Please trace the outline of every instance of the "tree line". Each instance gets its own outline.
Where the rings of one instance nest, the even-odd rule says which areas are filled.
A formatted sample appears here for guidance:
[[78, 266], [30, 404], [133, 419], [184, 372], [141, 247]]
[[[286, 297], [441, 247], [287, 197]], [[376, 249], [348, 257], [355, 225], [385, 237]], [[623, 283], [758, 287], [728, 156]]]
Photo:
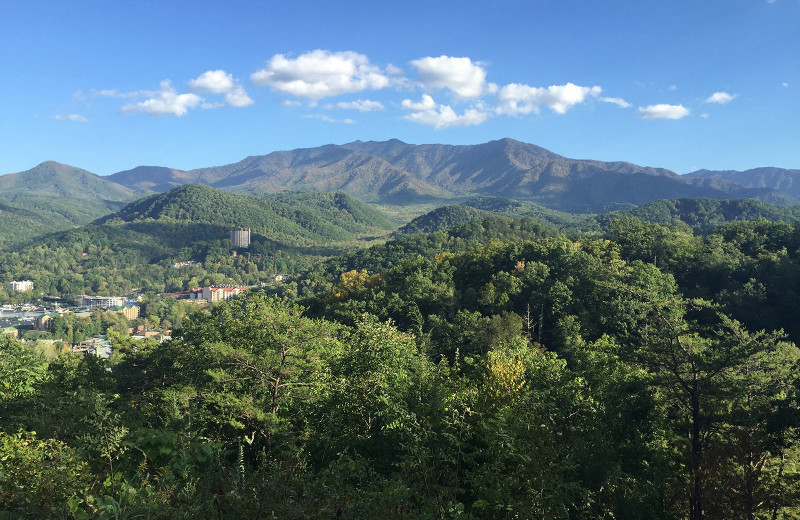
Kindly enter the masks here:
[[800, 350], [795, 346], [800, 226], [762, 222], [733, 224], [700, 238], [682, 226], [666, 227], [623, 218], [610, 224], [603, 236], [565, 235], [546, 227], [528, 227], [524, 241], [502, 233], [514, 231], [495, 221], [496, 239], [466, 246], [456, 235], [419, 236], [319, 266], [275, 296], [260, 290], [185, 317], [169, 343], [137, 343], [112, 333], [115, 351], [110, 360], [65, 355], [49, 361], [12, 339], [0, 339], [0, 444], [2, 509], [15, 516], [165, 518], [591, 518], [790, 519], [800, 514]]

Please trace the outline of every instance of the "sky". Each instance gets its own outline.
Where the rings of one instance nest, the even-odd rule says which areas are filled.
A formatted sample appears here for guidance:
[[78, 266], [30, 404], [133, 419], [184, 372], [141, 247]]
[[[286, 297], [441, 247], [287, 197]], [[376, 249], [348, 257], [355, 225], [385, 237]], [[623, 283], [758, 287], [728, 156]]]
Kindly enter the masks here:
[[800, 0], [609, 1], [597, 0], [525, 1], [295, 1], [44, 1], [0, 1], [0, 174], [24, 171], [50, 159], [104, 175], [144, 165], [189, 169], [222, 165], [280, 150], [396, 138], [409, 143], [477, 144], [507, 137], [532, 143], [571, 158], [629, 162], [686, 173], [700, 168], [742, 170], [761, 166], [800, 167]]

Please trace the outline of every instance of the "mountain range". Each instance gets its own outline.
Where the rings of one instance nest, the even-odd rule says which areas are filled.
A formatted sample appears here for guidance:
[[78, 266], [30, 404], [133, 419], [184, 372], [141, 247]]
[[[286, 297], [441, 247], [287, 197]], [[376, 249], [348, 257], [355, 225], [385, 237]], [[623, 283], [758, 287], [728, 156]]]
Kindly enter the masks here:
[[451, 204], [477, 197], [500, 197], [536, 203], [546, 208], [573, 213], [596, 213], [631, 208], [656, 200], [704, 197], [718, 200], [748, 198], [785, 205], [800, 204], [800, 170], [761, 168], [744, 172], [700, 170], [684, 176], [665, 169], [640, 166], [625, 162], [607, 162], [567, 158], [535, 145], [507, 138], [476, 145], [413, 145], [394, 139], [382, 142], [368, 141], [283, 151], [248, 157], [234, 164], [185, 171], [161, 166], [143, 166], [101, 177], [82, 169], [49, 161], [27, 171], [0, 176], [0, 232], [8, 245], [18, 236], [28, 236], [43, 229], [58, 230], [85, 224], [115, 211], [135, 199], [187, 184], [202, 184], [233, 193], [259, 195], [287, 191], [343, 192], [368, 202], [402, 205], [422, 202], [437, 205]]
[[230, 165], [184, 171], [161, 167], [142, 167], [108, 176], [106, 180], [139, 192], [160, 191], [185, 183], [200, 183], [232, 192], [265, 193], [288, 190], [342, 191], [367, 201], [394, 204], [435, 201], [486, 195], [534, 201], [555, 209], [572, 212], [596, 212], [635, 206], [661, 198], [706, 197], [719, 199], [738, 198], [755, 198], [774, 203], [792, 204], [799, 202], [796, 198], [770, 186], [748, 186], [720, 177], [682, 176], [665, 169], [638, 166], [627, 162], [607, 162], [569, 159], [532, 144], [506, 139], [475, 145], [411, 145], [395, 139], [383, 142], [370, 141], [275, 152], [262, 156], [252, 156]]
[[742, 171], [726, 170], [722, 171], [698, 170], [686, 175], [691, 178], [700, 178], [719, 179], [736, 183], [749, 188], [764, 188], [778, 191], [796, 198], [800, 198], [800, 169], [787, 169], [771, 167], [763, 167]]
[[800, 184], [791, 182], [800, 171], [767, 168], [746, 172], [714, 172], [703, 170], [684, 176], [665, 169], [639, 166], [630, 163], [569, 159], [535, 145], [504, 139], [476, 145], [413, 145], [395, 139], [382, 142], [368, 141], [275, 152], [265, 155], [248, 157], [234, 164], [186, 171], [158, 166], [143, 166], [101, 177], [77, 168], [47, 162], [25, 172], [0, 176], [0, 198], [6, 199], [23, 194], [68, 195], [114, 201], [134, 199], [137, 195], [161, 192], [182, 184], [199, 183], [232, 192], [260, 194], [288, 190], [342, 191], [371, 202], [404, 203], [489, 195], [536, 201], [553, 208], [573, 212], [595, 212], [636, 205], [663, 198], [706, 197], [719, 199], [738, 198], [755, 198], [769, 202], [791, 204], [798, 203]]

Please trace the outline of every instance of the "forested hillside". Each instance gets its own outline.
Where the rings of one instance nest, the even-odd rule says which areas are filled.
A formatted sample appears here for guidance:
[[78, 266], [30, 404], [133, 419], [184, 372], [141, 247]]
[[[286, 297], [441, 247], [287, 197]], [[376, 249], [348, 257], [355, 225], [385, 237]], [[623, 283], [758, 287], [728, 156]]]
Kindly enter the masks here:
[[664, 199], [650, 202], [634, 208], [599, 214], [575, 214], [549, 209], [535, 203], [499, 197], [479, 197], [465, 201], [459, 205], [443, 206], [418, 217], [396, 231], [394, 236], [400, 236], [424, 232], [442, 231], [454, 226], [493, 214], [509, 218], [531, 217], [563, 230], [586, 232], [599, 232], [613, 220], [628, 217], [635, 217], [643, 221], [664, 225], [685, 224], [698, 233], [707, 233], [718, 227], [731, 222], [766, 220], [772, 222], [797, 222], [800, 218], [800, 206], [791, 206], [772, 204], [753, 199], [742, 199], [720, 200], [704, 198]]
[[800, 225], [741, 221], [697, 237], [686, 225], [662, 226], [630, 218], [611, 221], [602, 236], [566, 235], [537, 222], [490, 217], [441, 232], [411, 236], [325, 264], [285, 288], [283, 299], [256, 292], [194, 314], [165, 344], [137, 343], [116, 335], [111, 360], [65, 355], [49, 361], [15, 340], [0, 338], [0, 459], [4, 464], [1, 510], [36, 516], [179, 518], [568, 518], [795, 518], [800, 510], [800, 359], [796, 315], [800, 290]]
[[753, 221], [764, 219], [773, 222], [781, 221], [790, 223], [800, 221], [800, 206], [786, 206], [771, 204], [753, 199], [718, 200], [702, 198], [692, 199], [667, 199], [651, 202], [632, 209], [597, 216], [595, 220], [604, 225], [616, 218], [632, 216], [644, 221], [665, 225], [669, 225], [681, 222], [686, 224], [696, 231], [706, 233], [719, 226], [733, 221]]
[[[135, 289], [158, 292], [183, 290], [201, 285], [228, 283], [252, 285], [269, 280], [277, 274], [298, 272], [308, 268], [317, 260], [369, 245], [370, 241], [387, 233], [397, 225], [392, 219], [343, 193], [287, 193], [266, 197], [236, 195], [200, 185], [184, 185], [165, 193], [141, 199], [91, 225], [42, 237], [33, 244], [13, 252], [0, 252], [0, 281], [31, 279], [38, 291], [46, 295], [68, 297], [84, 293], [104, 295], [128, 293]], [[230, 231], [239, 227], [251, 227], [252, 245], [242, 256], [231, 256]], [[194, 260], [195, 264], [179, 270], [171, 267], [174, 262]], [[5, 296], [5, 284], [0, 290], [0, 300]]]
[[0, 250], [9, 251], [23, 247], [33, 241], [36, 237], [70, 229], [88, 224], [97, 219], [126, 206], [124, 201], [101, 201], [66, 198], [41, 197], [20, 197], [11, 202], [0, 201]]

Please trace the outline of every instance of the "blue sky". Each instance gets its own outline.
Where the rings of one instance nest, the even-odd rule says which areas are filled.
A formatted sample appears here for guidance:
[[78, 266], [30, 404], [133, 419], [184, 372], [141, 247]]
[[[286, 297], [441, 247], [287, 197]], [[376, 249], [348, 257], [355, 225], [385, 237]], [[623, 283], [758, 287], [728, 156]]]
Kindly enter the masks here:
[[759, 166], [800, 167], [800, 0], [618, 1], [580, 0], [544, 1], [267, 2], [44, 1], [0, 2], [0, 174], [25, 170], [52, 159], [103, 175], [147, 164], [185, 169], [226, 164], [274, 151], [362, 140], [400, 139], [410, 143], [475, 144], [506, 137], [533, 143], [572, 158], [627, 161], [686, 173], [695, 169], [745, 169]]

